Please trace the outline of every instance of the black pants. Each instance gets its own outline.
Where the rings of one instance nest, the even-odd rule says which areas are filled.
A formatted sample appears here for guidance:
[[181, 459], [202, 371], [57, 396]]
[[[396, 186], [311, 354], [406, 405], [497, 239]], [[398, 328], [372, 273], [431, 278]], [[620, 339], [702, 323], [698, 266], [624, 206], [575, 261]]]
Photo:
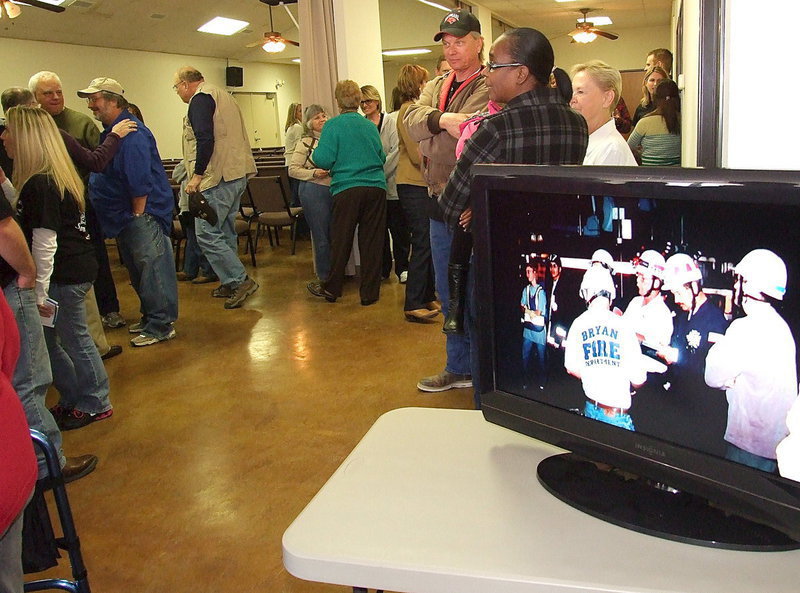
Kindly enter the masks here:
[[435, 300], [433, 260], [431, 251], [429, 205], [430, 200], [426, 187], [403, 184], [397, 184], [399, 201], [403, 209], [410, 233], [410, 244], [411, 250], [408, 268], [408, 277], [406, 288], [404, 309], [408, 311], [423, 308], [425, 304]]
[[107, 253], [106, 247], [101, 228], [93, 209], [87, 199], [86, 214], [86, 222], [98, 264], [98, 270], [97, 277], [94, 283], [95, 295], [100, 314], [104, 316], [112, 312], [118, 312], [120, 307]]
[[385, 190], [377, 187], [353, 187], [345, 190], [334, 195], [331, 228], [331, 270], [329, 278], [324, 284], [324, 288], [336, 297], [341, 297], [345, 268], [350, 256], [355, 230], [358, 225], [359, 248], [361, 260], [361, 277], [360, 296], [363, 301], [379, 299], [381, 276], [381, 264], [386, 216]]
[[[409, 230], [405, 215], [399, 200], [387, 200], [386, 221], [386, 226], [382, 265], [382, 276], [387, 279], [391, 272], [393, 260], [395, 274], [399, 277], [401, 273], [409, 270]], [[391, 245], [389, 237], [391, 233]]]

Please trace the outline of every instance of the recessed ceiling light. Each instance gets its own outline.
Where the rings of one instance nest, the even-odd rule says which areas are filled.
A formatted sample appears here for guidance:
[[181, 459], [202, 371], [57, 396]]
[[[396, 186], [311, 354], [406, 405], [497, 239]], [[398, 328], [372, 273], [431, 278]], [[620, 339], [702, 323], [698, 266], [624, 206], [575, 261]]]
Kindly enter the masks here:
[[452, 10], [454, 9], [452, 7], [448, 7], [429, 0], [417, 0], [420, 2], [429, 6], [448, 12]]
[[417, 49], [407, 49], [391, 50], [383, 51], [382, 54], [386, 56], [396, 56], [417, 55], [431, 53], [430, 49], [419, 48]]
[[560, 3], [567, 2], [571, 2], [576, 0], [555, 0], [556, 2]]
[[249, 25], [248, 22], [222, 17], [215, 17], [215, 18], [196, 29], [201, 32], [230, 36], [240, 31]]
[[291, 60], [294, 63], [301, 63], [301, 59], [299, 58], [295, 58]]
[[[586, 20], [591, 23], [595, 26], [600, 26], [609, 25], [613, 24], [612, 20], [606, 16], [593, 16], [589, 15]], [[576, 23], [580, 23], [584, 22], [582, 18], [581, 19], [577, 19]]]

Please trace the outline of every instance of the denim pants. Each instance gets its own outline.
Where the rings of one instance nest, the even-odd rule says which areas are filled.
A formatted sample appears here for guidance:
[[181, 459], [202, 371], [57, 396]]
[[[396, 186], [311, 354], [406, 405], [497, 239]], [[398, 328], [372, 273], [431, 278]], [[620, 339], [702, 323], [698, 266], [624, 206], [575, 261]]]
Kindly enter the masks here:
[[201, 219], [196, 219], [195, 228], [198, 243], [220, 281], [224, 285], [235, 287], [242, 283], [248, 277], [244, 267], [239, 258], [235, 221], [239, 211], [241, 197], [246, 187], [247, 181], [246, 177], [230, 181], [220, 181], [218, 185], [201, 192], [217, 215], [218, 221], [216, 227]]
[[165, 338], [172, 330], [172, 324], [178, 317], [178, 303], [177, 286], [171, 242], [155, 218], [148, 213], [133, 219], [116, 238], [124, 263], [128, 269], [132, 285], [140, 300], [141, 320], [143, 324], [143, 333], [158, 338]]
[[331, 249], [330, 228], [332, 215], [333, 201], [329, 186], [301, 180], [299, 189], [300, 201], [303, 208], [303, 213], [310, 229], [313, 247], [316, 276], [324, 282], [329, 276], [331, 267]]
[[[15, 317], [20, 335], [20, 351], [12, 382], [24, 409], [29, 427], [37, 430], [45, 434], [59, 453], [61, 465], [65, 462], [62, 447], [62, 438], [61, 433], [45, 403], [46, 393], [52, 381], [51, 367], [42, 326], [33, 289], [20, 289], [14, 279], [4, 290], [5, 297]], [[48, 474], [43, 454], [37, 450], [40, 478]]]
[[410, 241], [411, 251], [408, 269], [408, 277], [405, 292], [405, 300], [404, 309], [407, 311], [424, 308], [426, 304], [435, 300], [433, 263], [431, 254], [430, 221], [428, 214], [429, 198], [426, 187], [403, 184], [398, 184], [397, 188], [399, 200], [407, 221], [410, 234]]
[[[430, 243], [435, 276], [435, 284], [442, 306], [442, 313], [447, 316], [449, 298], [448, 269], [452, 233], [444, 222], [430, 219]], [[465, 332], [461, 334], [446, 334], [446, 348], [447, 358], [445, 369], [449, 373], [471, 375], [470, 342], [470, 324], [465, 323]]]
[[60, 394], [59, 405], [69, 409], [73, 408], [86, 413], [95, 414], [112, 409], [109, 397], [109, 379], [98, 351], [93, 342], [88, 330], [84, 300], [92, 283], [87, 282], [78, 284], [62, 284], [51, 282], [48, 295], [58, 303], [58, 312], [54, 328], [44, 327], [45, 338], [53, 372], [54, 384]]
[[213, 277], [214, 273], [207, 259], [203, 253], [197, 241], [195, 227], [195, 217], [187, 212], [180, 215], [181, 223], [186, 238], [184, 252], [184, 259], [183, 272], [188, 276], [193, 278], [198, 276], [209, 277]]
[[619, 427], [631, 431], [636, 431], [631, 417], [628, 413], [619, 414], [612, 416], [607, 415], [606, 412], [591, 401], [586, 401], [584, 409], [584, 416], [592, 419]]

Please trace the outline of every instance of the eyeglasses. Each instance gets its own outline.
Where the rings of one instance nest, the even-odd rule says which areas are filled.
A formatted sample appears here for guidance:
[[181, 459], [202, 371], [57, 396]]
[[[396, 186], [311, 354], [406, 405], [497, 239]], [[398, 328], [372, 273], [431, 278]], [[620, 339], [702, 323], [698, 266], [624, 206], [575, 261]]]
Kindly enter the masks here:
[[369, 104], [375, 102], [375, 100], [371, 100], [367, 99], [368, 100], [364, 100], [360, 101], [360, 104], [363, 105]]
[[525, 65], [521, 63], [495, 63], [490, 61], [486, 65], [488, 72], [493, 72], [498, 69], [502, 68], [511, 67], [517, 67]]
[[177, 91], [179, 85], [183, 84], [187, 81], [180, 81], [177, 83], [172, 85], [172, 87], [173, 91]]

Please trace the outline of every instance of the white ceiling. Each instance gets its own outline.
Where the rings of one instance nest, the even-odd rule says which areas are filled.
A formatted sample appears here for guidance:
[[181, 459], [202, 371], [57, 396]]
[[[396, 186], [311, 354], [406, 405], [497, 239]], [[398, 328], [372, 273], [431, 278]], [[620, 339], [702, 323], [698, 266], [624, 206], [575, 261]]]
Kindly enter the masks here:
[[[241, 62], [284, 62], [299, 55], [294, 47], [274, 57], [257, 47], [248, 49], [245, 45], [260, 39], [269, 28], [268, 6], [258, 0], [76, 0], [65, 12], [57, 14], [23, 5], [21, 16], [12, 21], [4, 18], [0, 23], [0, 36], [11, 38], [223, 58]], [[550, 38], [565, 34], [573, 28], [581, 7], [592, 6], [586, 0], [558, 3], [553, 0], [481, 0], [480, 4], [490, 9], [498, 19], [513, 26], [527, 26], [537, 28]], [[380, 0], [384, 49], [430, 45], [438, 21], [444, 13], [413, 0]], [[607, 30], [664, 25], [669, 23], [672, 0], [604, 0], [595, 14], [610, 16], [614, 22]], [[247, 29], [230, 37], [199, 33], [196, 29], [215, 16], [224, 16], [252, 23]], [[302, 41], [283, 6], [272, 8], [275, 29], [290, 39]], [[399, 28], [395, 15], [402, 9], [403, 26]], [[297, 4], [287, 6], [297, 19]], [[453, 3], [449, 0], [438, 0], [444, 4]]]

